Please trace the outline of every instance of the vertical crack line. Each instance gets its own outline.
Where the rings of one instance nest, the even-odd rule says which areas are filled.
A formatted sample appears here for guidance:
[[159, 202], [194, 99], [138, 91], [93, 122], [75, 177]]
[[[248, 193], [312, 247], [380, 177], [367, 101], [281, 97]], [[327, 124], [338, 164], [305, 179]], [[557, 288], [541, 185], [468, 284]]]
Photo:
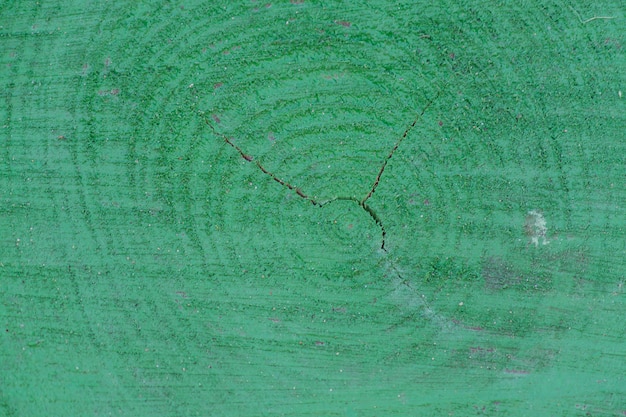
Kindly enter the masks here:
[[317, 206], [323, 206], [331, 201], [321, 203], [306, 194], [299, 188], [280, 178], [270, 171], [265, 168], [258, 160], [255, 160], [253, 156], [246, 153], [227, 136], [217, 131], [211, 123], [204, 117], [205, 122], [210, 128], [216, 136], [223, 138], [225, 142], [237, 151], [243, 159], [244, 159], [248, 162], [253, 162], [260, 170], [282, 186], [285, 187], [294, 192], [299, 196]]
[[415, 118], [412, 123], [408, 126], [404, 132], [397, 141], [394, 146], [391, 150], [388, 155], [384, 160], [375, 180], [369, 192], [363, 200], [361, 200], [361, 204], [364, 204], [374, 193], [376, 189], [379, 184], [384, 171], [389, 161], [392, 157], [402, 142], [407, 136], [412, 129], [416, 126], [417, 122], [425, 113], [430, 106], [436, 101], [439, 96], [439, 92], [431, 99], [430, 99], [426, 105], [422, 110]]
[[381, 230], [382, 235], [381, 250], [387, 252], [385, 247], [386, 237], [386, 231], [381, 219], [371, 207], [362, 201], [358, 201], [355, 199], [354, 201], [358, 202], [358, 203], [369, 215], [375, 222]]

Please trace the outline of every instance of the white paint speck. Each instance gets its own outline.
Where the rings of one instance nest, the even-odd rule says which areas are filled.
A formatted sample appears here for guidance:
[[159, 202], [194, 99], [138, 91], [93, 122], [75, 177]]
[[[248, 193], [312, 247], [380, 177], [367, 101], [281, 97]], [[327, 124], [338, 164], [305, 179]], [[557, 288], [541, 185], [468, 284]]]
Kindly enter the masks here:
[[524, 229], [526, 234], [529, 239], [529, 243], [533, 244], [537, 247], [539, 244], [546, 245], [551, 242], [547, 238], [547, 222], [541, 210], [534, 209], [529, 211], [526, 215]]

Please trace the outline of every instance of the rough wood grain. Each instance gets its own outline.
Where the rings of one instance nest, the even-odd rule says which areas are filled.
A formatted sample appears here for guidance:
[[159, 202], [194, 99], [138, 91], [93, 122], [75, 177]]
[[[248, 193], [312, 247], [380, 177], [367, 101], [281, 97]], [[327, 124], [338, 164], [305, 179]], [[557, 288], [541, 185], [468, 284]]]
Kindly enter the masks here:
[[[266, 4], [254, 1], [124, 2], [6, 2], [1, 7], [0, 128], [0, 416], [100, 415], [157, 416], [377, 416], [388, 415], [617, 416], [626, 414], [624, 171], [626, 143], [624, 7], [609, 1], [495, 3], [445, 2], [331, 2], [295, 1]], [[411, 124], [433, 97], [438, 97], [409, 131]], [[386, 242], [381, 251], [381, 224]]]

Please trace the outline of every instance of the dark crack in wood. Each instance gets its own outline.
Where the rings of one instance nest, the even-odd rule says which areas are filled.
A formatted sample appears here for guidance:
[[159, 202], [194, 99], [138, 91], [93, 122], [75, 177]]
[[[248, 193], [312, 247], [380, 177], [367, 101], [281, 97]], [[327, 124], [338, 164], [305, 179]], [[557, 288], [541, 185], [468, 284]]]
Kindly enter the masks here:
[[[222, 133], [217, 131], [213, 125], [205, 116], [204, 119], [205, 122], [216, 136], [220, 137], [229, 145], [238, 152], [243, 159], [256, 165], [261, 172], [270, 177], [282, 186], [294, 192], [300, 197], [318, 207], [322, 207], [335, 201], [349, 201], [353, 202], [362, 208], [374, 221], [380, 229], [382, 237], [381, 242], [381, 250], [387, 252], [385, 245], [386, 241], [386, 230], [381, 219], [371, 207], [366, 202], [371, 198], [379, 184], [385, 169], [388, 163], [400, 145], [427, 110], [439, 97], [439, 93], [430, 100], [419, 114], [415, 118], [396, 142], [385, 159], [384, 159], [373, 184], [367, 195], [362, 199], [352, 196], [340, 196], [321, 202], [308, 195], [299, 188], [277, 176], [266, 168], [257, 160], [253, 156], [248, 154], [242, 149], [230, 138]], [[395, 272], [401, 277], [399, 271]]]
[[436, 100], [439, 96], [439, 93], [433, 98], [431, 99], [423, 109], [415, 118], [412, 123], [408, 126], [384, 160], [370, 191], [362, 201], [364, 203], [373, 195], [380, 182], [383, 173], [389, 161], [392, 157], [402, 142], [407, 136], [409, 133], [415, 126], [420, 118], [424, 115], [427, 110]]

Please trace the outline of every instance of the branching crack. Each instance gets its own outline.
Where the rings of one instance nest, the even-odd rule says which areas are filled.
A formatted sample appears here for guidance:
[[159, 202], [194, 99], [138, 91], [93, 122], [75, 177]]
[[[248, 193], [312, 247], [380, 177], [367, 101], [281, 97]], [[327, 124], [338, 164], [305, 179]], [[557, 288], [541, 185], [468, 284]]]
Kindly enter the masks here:
[[270, 177], [282, 186], [294, 192], [300, 197], [318, 207], [322, 207], [335, 201], [350, 201], [357, 204], [373, 219], [380, 229], [382, 234], [381, 245], [381, 249], [386, 252], [385, 244], [386, 242], [386, 231], [381, 219], [371, 207], [367, 203], [374, 193], [380, 182], [381, 178], [388, 163], [400, 145], [427, 110], [438, 98], [439, 94], [429, 100], [425, 107], [415, 118], [396, 142], [386, 157], [383, 161], [372, 186], [365, 197], [361, 199], [353, 196], [343, 196], [335, 197], [329, 200], [319, 201], [302, 191], [302, 189], [286, 181], [267, 169], [257, 160], [253, 156], [248, 154], [242, 149], [230, 138], [222, 133], [217, 131], [213, 124], [205, 117], [205, 122], [216, 136], [221, 137], [224, 141], [238, 152], [242, 158], [249, 162], [254, 163], [261, 172]]

